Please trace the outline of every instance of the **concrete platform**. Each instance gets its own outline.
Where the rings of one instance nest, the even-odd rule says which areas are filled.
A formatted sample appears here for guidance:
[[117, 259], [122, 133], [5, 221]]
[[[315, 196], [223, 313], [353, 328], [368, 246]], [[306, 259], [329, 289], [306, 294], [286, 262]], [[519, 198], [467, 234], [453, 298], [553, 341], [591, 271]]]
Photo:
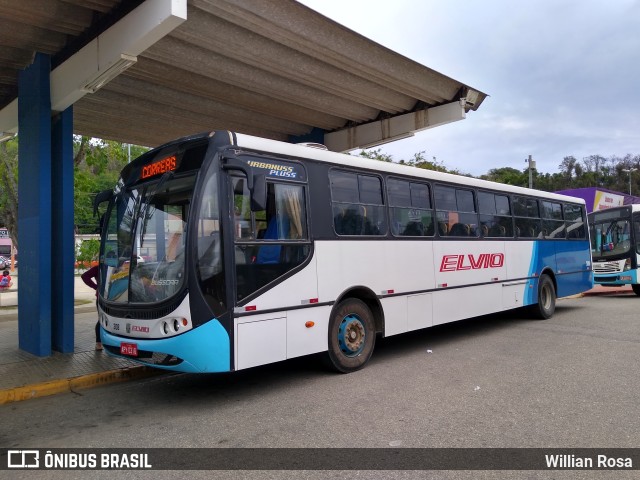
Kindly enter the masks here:
[[[105, 351], [95, 351], [95, 326], [97, 319], [94, 291], [83, 283], [78, 275], [75, 281], [75, 313], [74, 352], [65, 354], [54, 352], [50, 357], [38, 357], [18, 348], [18, 317], [17, 292], [5, 291], [0, 293], [0, 405], [13, 402], [120, 381], [146, 377], [151, 375], [166, 374], [163, 371], [142, 366], [133, 362], [108, 356]], [[15, 287], [17, 283], [15, 273], [11, 273]]]

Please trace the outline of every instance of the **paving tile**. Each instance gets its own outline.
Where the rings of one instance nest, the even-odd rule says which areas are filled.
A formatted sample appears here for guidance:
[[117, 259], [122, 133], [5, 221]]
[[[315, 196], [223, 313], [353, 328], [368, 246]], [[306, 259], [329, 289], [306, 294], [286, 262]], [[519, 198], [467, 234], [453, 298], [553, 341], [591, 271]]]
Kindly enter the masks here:
[[135, 362], [108, 356], [104, 351], [95, 351], [95, 326], [97, 319], [97, 313], [92, 302], [92, 292], [85, 285], [80, 286], [76, 278], [76, 303], [74, 319], [74, 352], [64, 354], [56, 352], [47, 357], [39, 357], [18, 348], [18, 319], [17, 308], [0, 308], [0, 390], [8, 389], [56, 380], [65, 379], [102, 372], [138, 366]]

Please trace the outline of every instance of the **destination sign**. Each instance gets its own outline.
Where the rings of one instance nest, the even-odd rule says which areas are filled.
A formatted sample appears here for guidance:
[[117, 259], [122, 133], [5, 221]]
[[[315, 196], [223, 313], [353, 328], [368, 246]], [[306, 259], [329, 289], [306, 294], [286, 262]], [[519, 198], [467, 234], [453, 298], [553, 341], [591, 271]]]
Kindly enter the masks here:
[[140, 179], [144, 179], [152, 177], [158, 175], [163, 174], [169, 171], [175, 171], [178, 167], [178, 162], [176, 157], [177, 156], [173, 155], [153, 162], [147, 165], [143, 166], [141, 172]]

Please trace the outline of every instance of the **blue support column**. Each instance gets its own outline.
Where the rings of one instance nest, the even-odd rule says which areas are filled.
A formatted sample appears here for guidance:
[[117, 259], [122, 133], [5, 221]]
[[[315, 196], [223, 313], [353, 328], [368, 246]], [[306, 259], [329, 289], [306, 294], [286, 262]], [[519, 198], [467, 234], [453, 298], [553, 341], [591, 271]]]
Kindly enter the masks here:
[[70, 107], [52, 119], [52, 200], [51, 204], [52, 214], [52, 273], [51, 277], [52, 287], [52, 345], [54, 350], [64, 353], [74, 352], [74, 186], [73, 141], [73, 111]]
[[51, 179], [51, 112], [50, 89], [50, 56], [37, 53], [32, 64], [20, 73], [18, 81], [19, 90], [18, 103], [19, 139], [19, 191], [18, 226], [20, 261], [20, 283], [18, 291], [19, 348], [39, 356], [51, 355], [51, 344], [52, 252], [51, 248], [52, 210]]

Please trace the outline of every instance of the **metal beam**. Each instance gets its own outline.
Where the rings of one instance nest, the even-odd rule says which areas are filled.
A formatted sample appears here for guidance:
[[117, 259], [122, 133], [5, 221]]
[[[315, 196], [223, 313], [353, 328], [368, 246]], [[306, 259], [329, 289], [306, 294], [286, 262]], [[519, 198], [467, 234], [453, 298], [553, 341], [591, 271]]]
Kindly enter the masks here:
[[[117, 23], [108, 29], [51, 72], [51, 106], [53, 111], [60, 113], [96, 88], [103, 85], [102, 80], [108, 81], [123, 71], [135, 58], [186, 20], [187, 14], [187, 0], [147, 0]], [[18, 124], [17, 99], [0, 112], [0, 131], [16, 133]]]
[[460, 120], [465, 119], [465, 98], [458, 101], [388, 118], [328, 133], [324, 137], [324, 143], [330, 151], [344, 152], [360, 148], [368, 148], [411, 136], [419, 131]]

